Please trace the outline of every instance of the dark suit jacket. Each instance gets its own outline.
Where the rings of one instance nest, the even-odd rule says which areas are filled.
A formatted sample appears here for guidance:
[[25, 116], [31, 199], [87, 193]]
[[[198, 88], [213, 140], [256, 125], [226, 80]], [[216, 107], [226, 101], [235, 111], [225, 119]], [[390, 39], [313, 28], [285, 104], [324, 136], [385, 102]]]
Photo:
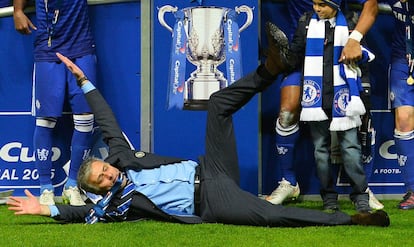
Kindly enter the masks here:
[[[136, 170], [156, 168], [163, 164], [177, 163], [184, 159], [162, 156], [141, 151], [131, 150], [130, 146], [123, 134], [118, 124], [112, 111], [98, 90], [94, 89], [85, 95], [95, 117], [95, 121], [101, 129], [104, 142], [109, 146], [109, 154], [105, 161], [123, 171], [130, 169]], [[126, 218], [107, 218], [108, 221], [151, 219], [173, 222], [184, 223], [201, 223], [201, 218], [197, 216], [183, 216], [169, 215], [161, 210], [144, 195], [138, 192], [134, 192], [132, 196], [132, 202]], [[89, 204], [84, 206], [57, 205], [60, 215], [53, 218], [57, 220], [68, 222], [83, 222], [86, 215], [93, 204]], [[108, 208], [116, 206], [120, 201], [120, 192], [112, 199], [111, 204]]]

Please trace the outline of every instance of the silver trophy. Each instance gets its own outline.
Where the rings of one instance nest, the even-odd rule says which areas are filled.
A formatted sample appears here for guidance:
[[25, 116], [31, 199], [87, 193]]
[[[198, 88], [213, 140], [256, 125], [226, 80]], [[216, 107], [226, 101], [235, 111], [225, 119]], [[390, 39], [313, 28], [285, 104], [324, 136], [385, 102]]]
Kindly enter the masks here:
[[[226, 21], [227, 14], [231, 9], [223, 7], [207, 6], [199, 6], [197, 7], [191, 7], [183, 9], [184, 17], [183, 22], [187, 42], [186, 49], [186, 57], [191, 63], [197, 67], [191, 74], [190, 78], [185, 81], [184, 90], [184, 104], [183, 108], [189, 110], [206, 110], [208, 100], [211, 94], [223, 88], [228, 86], [228, 81], [217, 67], [226, 60], [224, 30], [223, 26]], [[253, 18], [253, 13], [250, 7], [244, 5], [235, 8], [235, 13], [246, 13], [247, 17], [245, 22], [238, 30], [239, 33], [246, 29], [251, 23]], [[164, 21], [164, 14], [168, 12], [175, 13], [179, 8], [167, 5], [160, 8], [158, 14], [158, 19], [161, 25], [171, 32], [174, 30]]]

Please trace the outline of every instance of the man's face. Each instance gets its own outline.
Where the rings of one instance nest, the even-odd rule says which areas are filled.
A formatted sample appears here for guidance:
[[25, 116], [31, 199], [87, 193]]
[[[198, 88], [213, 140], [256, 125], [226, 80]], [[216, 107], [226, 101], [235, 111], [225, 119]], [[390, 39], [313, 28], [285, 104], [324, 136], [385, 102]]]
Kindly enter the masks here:
[[101, 189], [101, 191], [106, 192], [110, 190], [117, 180], [119, 176], [120, 172], [119, 170], [108, 163], [98, 160], [99, 161], [94, 161], [91, 165], [91, 172], [88, 180], [90, 185], [91, 184]]
[[336, 10], [322, 0], [313, 0], [313, 9], [320, 19], [329, 19], [335, 17], [337, 10]]

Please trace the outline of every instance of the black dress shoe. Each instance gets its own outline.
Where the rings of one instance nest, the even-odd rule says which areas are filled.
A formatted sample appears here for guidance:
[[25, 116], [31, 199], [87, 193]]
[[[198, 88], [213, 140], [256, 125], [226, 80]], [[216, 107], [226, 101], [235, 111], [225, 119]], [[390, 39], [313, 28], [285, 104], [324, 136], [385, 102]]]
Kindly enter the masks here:
[[390, 224], [390, 220], [388, 215], [385, 211], [381, 210], [380, 210], [370, 213], [359, 213], [351, 216], [351, 220], [352, 224], [359, 225], [371, 226], [375, 226], [388, 227]]
[[277, 75], [286, 71], [288, 67], [287, 59], [287, 55], [289, 48], [289, 42], [287, 37], [283, 31], [279, 29], [276, 25], [270, 22], [267, 22], [265, 27], [268, 43], [267, 57], [265, 62], [265, 66], [269, 73], [273, 75]]

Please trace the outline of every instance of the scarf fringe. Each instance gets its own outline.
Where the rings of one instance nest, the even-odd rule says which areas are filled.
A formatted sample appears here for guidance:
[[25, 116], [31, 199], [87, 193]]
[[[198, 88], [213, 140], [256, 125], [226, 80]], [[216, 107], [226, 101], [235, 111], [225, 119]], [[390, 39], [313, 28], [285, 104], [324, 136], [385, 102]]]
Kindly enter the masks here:
[[300, 119], [302, 121], [318, 121], [327, 120], [328, 118], [326, 114], [323, 110], [322, 108], [303, 108], [301, 112]]
[[362, 124], [361, 120], [359, 116], [354, 116], [350, 117], [345, 117], [333, 118], [330, 124], [330, 131], [343, 131], [358, 127]]
[[346, 109], [346, 116], [356, 116], [363, 115], [367, 112], [366, 111], [365, 107], [360, 97], [358, 96], [351, 96], [351, 100], [349, 101], [347, 106]]

